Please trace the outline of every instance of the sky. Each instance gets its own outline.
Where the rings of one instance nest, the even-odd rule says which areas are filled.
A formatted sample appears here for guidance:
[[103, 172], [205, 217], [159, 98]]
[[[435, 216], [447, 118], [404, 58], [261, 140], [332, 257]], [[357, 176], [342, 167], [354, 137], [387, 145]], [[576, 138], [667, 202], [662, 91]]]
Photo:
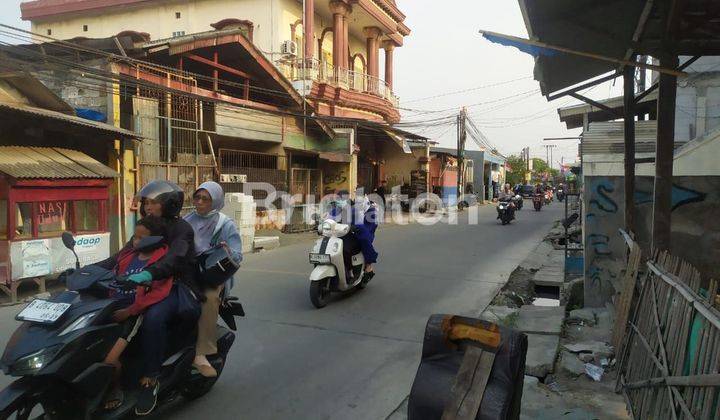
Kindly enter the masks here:
[[[477, 33], [482, 29], [523, 37], [528, 37], [517, 0], [396, 0], [399, 7], [407, 17], [406, 22], [412, 32], [395, 52], [394, 89], [400, 100], [400, 106], [413, 111], [403, 111], [403, 121], [427, 121], [457, 113], [463, 105], [478, 128], [504, 155], [517, 154], [525, 147], [530, 147], [532, 157], [546, 158], [545, 143], [558, 146], [553, 150], [553, 167], [559, 167], [560, 161], [575, 162], [577, 157], [577, 143], [573, 141], [544, 142], [542, 138], [577, 136], [580, 130], [567, 130], [558, 118], [556, 108], [578, 103], [565, 97], [549, 103], [539, 92], [539, 84], [532, 79], [534, 58], [515, 49], [490, 43]], [[426, 136], [446, 147], [456, 147], [456, 131], [454, 126], [434, 124], [409, 129]], [[20, 20], [19, 5], [22, 0], [1, 0], [0, 5], [0, 23], [29, 29], [29, 23]], [[596, 100], [618, 95], [621, 87], [607, 82], [586, 95]], [[466, 91], [458, 94], [447, 94], [458, 91]], [[468, 148], [474, 148], [468, 139]]]

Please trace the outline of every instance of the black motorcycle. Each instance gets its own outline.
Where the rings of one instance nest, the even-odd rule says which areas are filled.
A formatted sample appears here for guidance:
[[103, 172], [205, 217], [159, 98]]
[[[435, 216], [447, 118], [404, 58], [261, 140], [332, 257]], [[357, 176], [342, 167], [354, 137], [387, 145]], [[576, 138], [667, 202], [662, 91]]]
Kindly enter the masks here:
[[[22, 322], [8, 342], [0, 363], [0, 367], [5, 374], [20, 378], [0, 392], [0, 419], [12, 418], [71, 419], [120, 419], [132, 414], [139, 393], [140, 357], [132, 357], [133, 349], [132, 343], [123, 356], [122, 382], [124, 393], [124, 403], [113, 411], [104, 410], [105, 395], [112, 383], [114, 367], [103, 362], [108, 352], [121, 334], [121, 325], [112, 321], [111, 316], [115, 310], [120, 309], [118, 301], [109, 297], [109, 291], [134, 288], [137, 284], [124, 281], [111, 272], [97, 266], [88, 266], [81, 269], [77, 260], [76, 269], [63, 275], [68, 290], [56, 294], [47, 300], [35, 299], [15, 317]], [[217, 354], [207, 357], [218, 373], [218, 377], [205, 378], [192, 368], [195, 350], [197, 324], [193, 325], [178, 325], [170, 330], [166, 357], [159, 379], [158, 406], [167, 403], [180, 396], [193, 400], [209, 392], [219, 377], [235, 337], [234, 333], [222, 326], [217, 327]], [[220, 314], [231, 329], [236, 330], [234, 316], [243, 316], [242, 306], [233, 298], [223, 298]], [[65, 246], [74, 251], [75, 240], [67, 233], [62, 236]]]
[[556, 193], [557, 200], [560, 202], [562, 202], [563, 201], [565, 197], [565, 193], [563, 189], [559, 188]]
[[533, 197], [533, 199], [532, 199], [535, 211], [540, 211], [543, 205], [545, 199], [543, 194], [539, 193], [536, 193]]
[[498, 203], [497, 210], [498, 214], [497, 218], [501, 221], [502, 225], [506, 225], [510, 223], [515, 218], [514, 213], [515, 215], [515, 207], [512, 200], [506, 201], [499, 201]]

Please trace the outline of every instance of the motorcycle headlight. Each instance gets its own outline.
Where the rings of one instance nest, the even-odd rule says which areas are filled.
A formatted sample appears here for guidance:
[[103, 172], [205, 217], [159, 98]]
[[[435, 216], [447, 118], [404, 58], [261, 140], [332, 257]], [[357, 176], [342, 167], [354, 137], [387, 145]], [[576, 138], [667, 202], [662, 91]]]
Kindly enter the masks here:
[[13, 364], [11, 371], [12, 375], [17, 376], [24, 376], [34, 374], [51, 362], [63, 346], [59, 344], [57, 345], [45, 348], [37, 352], [24, 357]]
[[61, 332], [58, 336], [62, 336], [83, 328], [87, 327], [98, 314], [99, 310], [94, 312], [90, 312], [85, 314], [81, 316], [72, 323]]

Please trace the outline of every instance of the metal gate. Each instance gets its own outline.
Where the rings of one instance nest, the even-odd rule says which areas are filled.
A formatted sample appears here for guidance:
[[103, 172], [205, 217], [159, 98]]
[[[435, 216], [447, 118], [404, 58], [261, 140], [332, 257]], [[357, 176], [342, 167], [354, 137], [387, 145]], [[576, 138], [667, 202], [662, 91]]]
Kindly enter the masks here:
[[[280, 192], [288, 192], [286, 157], [277, 155], [228, 149], [219, 149], [219, 166], [221, 177], [221, 184], [226, 192], [243, 192], [244, 184], [249, 182], [258, 183], [267, 183]], [[262, 200], [267, 198], [267, 192], [255, 189], [252, 194], [255, 200]], [[222, 182], [224, 178], [233, 178], [233, 181]]]
[[306, 204], [307, 197], [312, 195], [317, 203], [320, 200], [322, 192], [322, 172], [318, 169], [292, 168], [291, 177], [291, 189], [290, 193], [293, 195], [302, 195], [301, 204]]
[[135, 130], [147, 139], [140, 145], [139, 182], [143, 184], [156, 179], [168, 180], [177, 184], [185, 191], [185, 207], [192, 207], [192, 194], [203, 181], [214, 180], [217, 171], [208, 137], [201, 140], [200, 133], [200, 120], [201, 106], [198, 100], [168, 94], [156, 89], [142, 89], [133, 100], [133, 111]]

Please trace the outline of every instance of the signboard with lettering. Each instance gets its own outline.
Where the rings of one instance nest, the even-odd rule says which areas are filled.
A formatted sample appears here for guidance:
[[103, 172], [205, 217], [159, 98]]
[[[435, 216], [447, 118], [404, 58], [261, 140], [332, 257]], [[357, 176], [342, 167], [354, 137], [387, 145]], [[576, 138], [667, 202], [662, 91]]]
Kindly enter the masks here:
[[[75, 267], [75, 258], [72, 252], [64, 247], [61, 238], [51, 238], [46, 239], [10, 242], [10, 259], [12, 268], [11, 279], [13, 280], [59, 273], [66, 269]], [[82, 266], [95, 263], [109, 257], [110, 249], [110, 233], [101, 233], [97, 234], [79, 235], [75, 237], [76, 243], [75, 252], [76, 250]]]

